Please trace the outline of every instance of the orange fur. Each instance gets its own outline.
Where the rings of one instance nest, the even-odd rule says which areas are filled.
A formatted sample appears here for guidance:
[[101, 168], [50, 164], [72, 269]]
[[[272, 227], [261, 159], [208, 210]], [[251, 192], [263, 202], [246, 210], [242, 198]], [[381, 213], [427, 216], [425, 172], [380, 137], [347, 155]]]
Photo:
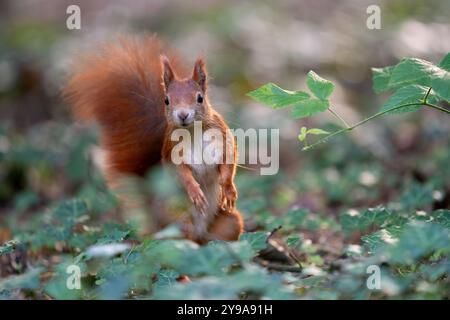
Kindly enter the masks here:
[[[102, 46], [97, 53], [84, 55], [77, 59], [73, 74], [63, 93], [65, 99], [71, 106], [76, 119], [96, 122], [100, 128], [100, 146], [105, 155], [104, 174], [110, 187], [114, 187], [120, 176], [127, 175], [143, 176], [149, 169], [160, 162], [163, 157], [168, 163], [173, 145], [168, 138], [175, 126], [164, 101], [167, 94], [173, 103], [195, 100], [196, 95], [199, 90], [205, 93], [205, 101], [202, 108], [196, 111], [196, 117], [203, 122], [206, 127], [218, 128], [225, 135], [228, 128], [222, 117], [211, 107], [206, 96], [206, 72], [203, 59], [199, 59], [191, 76], [186, 77], [186, 72], [176, 56], [168, 51], [156, 37], [143, 37], [141, 38], [121, 38], [116, 44], [108, 43]], [[217, 205], [221, 208], [208, 223], [208, 229], [212, 238], [228, 240], [237, 240], [242, 230], [242, 220], [235, 206], [237, 192], [233, 182], [236, 169], [236, 147], [233, 140], [233, 164], [217, 165], [221, 196]], [[176, 166], [180, 180], [196, 208], [200, 205], [202, 190], [189, 166]], [[169, 56], [161, 61], [160, 57], [163, 52]], [[202, 241], [197, 236], [196, 241]]]

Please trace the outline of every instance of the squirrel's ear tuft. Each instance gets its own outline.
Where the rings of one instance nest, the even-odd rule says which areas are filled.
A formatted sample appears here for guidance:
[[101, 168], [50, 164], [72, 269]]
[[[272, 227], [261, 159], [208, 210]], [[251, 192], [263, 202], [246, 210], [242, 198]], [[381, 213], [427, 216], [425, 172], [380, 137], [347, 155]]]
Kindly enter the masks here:
[[201, 88], [203, 92], [206, 92], [207, 73], [206, 70], [205, 63], [203, 58], [198, 58], [195, 63], [192, 77], [194, 81], [198, 83]]
[[162, 69], [162, 79], [166, 90], [171, 82], [174, 80], [175, 76], [175, 75], [172, 69], [169, 59], [165, 55], [161, 55], [160, 58]]

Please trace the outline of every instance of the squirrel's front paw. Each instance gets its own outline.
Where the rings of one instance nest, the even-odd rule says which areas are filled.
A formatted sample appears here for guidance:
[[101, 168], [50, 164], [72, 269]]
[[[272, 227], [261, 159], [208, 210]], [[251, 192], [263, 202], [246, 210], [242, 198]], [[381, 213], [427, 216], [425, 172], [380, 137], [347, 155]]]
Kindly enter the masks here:
[[231, 212], [234, 207], [235, 207], [236, 201], [238, 197], [236, 187], [232, 184], [228, 185], [226, 185], [222, 186], [222, 209], [226, 211]]
[[189, 188], [188, 191], [188, 195], [192, 203], [193, 203], [197, 210], [201, 212], [202, 214], [206, 214], [206, 210], [208, 206], [208, 202], [203, 192], [199, 186], [194, 186], [196, 187]]

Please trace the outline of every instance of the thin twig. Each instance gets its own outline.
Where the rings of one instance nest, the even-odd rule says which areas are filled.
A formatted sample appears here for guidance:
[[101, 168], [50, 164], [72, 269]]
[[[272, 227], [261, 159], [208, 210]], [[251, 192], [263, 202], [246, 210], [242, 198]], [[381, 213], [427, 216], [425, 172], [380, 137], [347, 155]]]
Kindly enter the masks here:
[[282, 264], [274, 263], [261, 259], [255, 259], [256, 263], [257, 262], [264, 267], [268, 268], [268, 269], [277, 271], [286, 272], [292, 272], [301, 273], [303, 269], [301, 266], [284, 265]]
[[266, 240], [266, 243], [269, 243], [269, 241], [274, 235], [274, 234], [282, 228], [281, 224], [280, 226], [277, 227], [272, 230], [269, 234]]
[[423, 100], [423, 103], [426, 104], [427, 103], [427, 99], [432, 89], [432, 87], [430, 87], [427, 92]]
[[329, 107], [328, 110], [338, 119], [344, 124], [346, 128], [349, 128], [350, 126], [342, 117]]
[[[352, 126], [347, 127], [336, 131], [320, 139], [314, 143], [310, 145], [306, 146], [302, 148], [303, 151], [311, 149], [320, 144], [325, 142], [329, 139], [337, 135], [339, 135], [345, 132], [350, 131], [373, 119], [383, 115], [389, 112], [393, 111], [409, 106], [420, 106], [424, 105], [438, 110], [445, 113], [450, 114], [450, 110], [448, 110], [427, 102], [427, 99], [432, 89], [430, 86], [424, 98], [421, 102], [409, 103], [400, 105], [377, 113], [359, 122]], [[338, 115], [331, 111], [330, 110], [333, 114]]]
[[437, 106], [433, 104], [428, 103], [424, 103], [423, 105], [436, 109], [442, 112], [450, 114], [450, 110]]
[[124, 264], [127, 264], [128, 260], [129, 257], [134, 250], [135, 248], [135, 244], [133, 243], [131, 248], [127, 255], [126, 256], [124, 260]]

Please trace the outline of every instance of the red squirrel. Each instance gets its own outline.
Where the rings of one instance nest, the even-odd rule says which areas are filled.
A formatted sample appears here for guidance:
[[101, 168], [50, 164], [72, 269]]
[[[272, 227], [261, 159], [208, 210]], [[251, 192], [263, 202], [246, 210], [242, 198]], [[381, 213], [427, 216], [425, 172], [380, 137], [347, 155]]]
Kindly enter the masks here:
[[[212, 146], [228, 160], [210, 164], [192, 164], [188, 163], [174, 164], [171, 157], [172, 151], [177, 142], [171, 139], [172, 131], [182, 128], [191, 131], [195, 121], [200, 121], [203, 130], [216, 129], [226, 137], [230, 130], [221, 115], [211, 107], [207, 94], [207, 72], [203, 58], [196, 59], [193, 71], [189, 74], [176, 56], [171, 52], [153, 35], [139, 38], [122, 37], [117, 44], [111, 43], [105, 45], [97, 52], [81, 56], [63, 93], [66, 100], [71, 106], [76, 119], [96, 122], [100, 128], [100, 148], [105, 152], [103, 172], [109, 187], [114, 188], [121, 176], [144, 176], [148, 170], [164, 161], [165, 165], [174, 167], [180, 182], [193, 205], [190, 222], [186, 223], [184, 229], [187, 237], [199, 243], [204, 243], [215, 239], [233, 241], [238, 239], [243, 229], [242, 217], [236, 207], [238, 194], [233, 181], [236, 169], [236, 147], [234, 139], [225, 139], [226, 143]], [[206, 142], [203, 136], [192, 144]]]

